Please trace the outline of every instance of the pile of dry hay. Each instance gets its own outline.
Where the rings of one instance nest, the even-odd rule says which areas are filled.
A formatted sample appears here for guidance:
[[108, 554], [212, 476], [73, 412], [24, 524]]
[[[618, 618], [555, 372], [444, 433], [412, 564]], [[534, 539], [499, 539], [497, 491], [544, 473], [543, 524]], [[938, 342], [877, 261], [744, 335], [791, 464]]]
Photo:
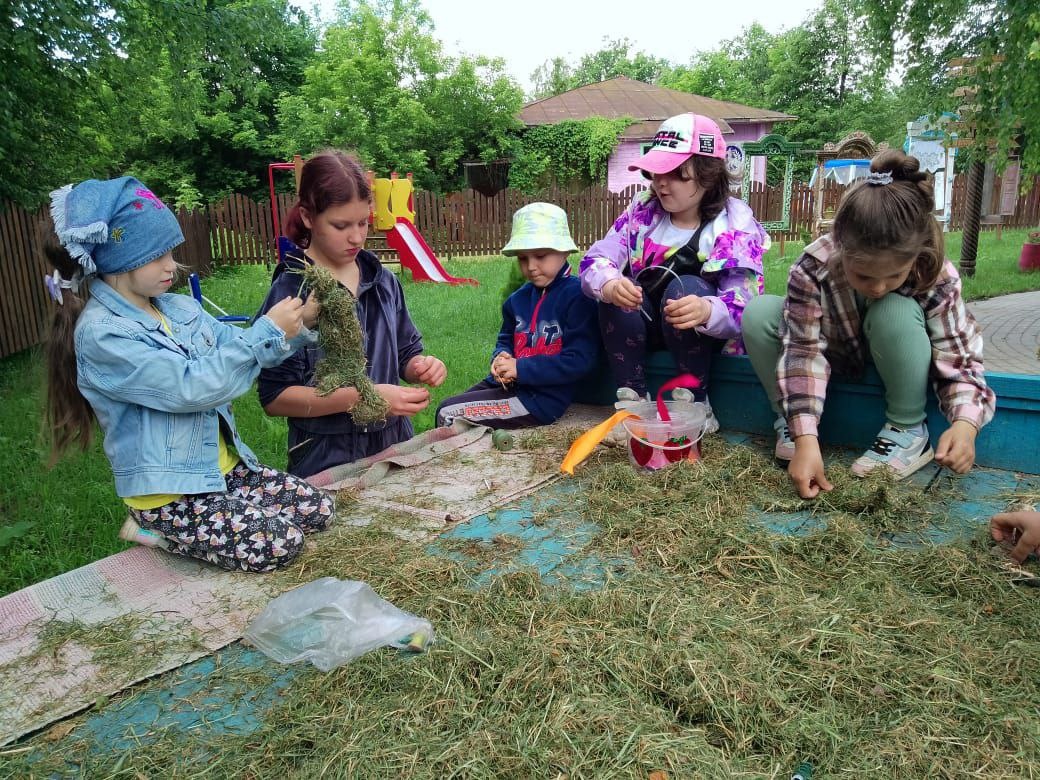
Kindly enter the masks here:
[[[439, 641], [428, 654], [406, 660], [392, 651], [373, 653], [329, 674], [303, 670], [257, 731], [245, 738], [165, 733], [124, 757], [92, 757], [74, 732], [56, 749], [48, 744], [34, 762], [14, 756], [11, 771], [42, 776], [73, 767], [88, 776], [107, 776], [116, 760], [125, 776], [368, 777], [645, 777], [657, 769], [678, 777], [787, 777], [801, 760], [813, 764], [817, 777], [1029, 777], [1040, 767], [1040, 645], [1035, 638], [1040, 616], [1037, 590], [1012, 586], [991, 557], [983, 533], [959, 546], [902, 548], [878, 544], [879, 529], [913, 530], [932, 520], [954, 488], [923, 502], [920, 489], [879, 480], [855, 481], [835, 467], [836, 490], [812, 508], [824, 512], [827, 528], [798, 537], [771, 534], [748, 516], [767, 506], [796, 507], [784, 476], [752, 450], [710, 442], [703, 462], [638, 476], [616, 451], [598, 455], [581, 474], [583, 505], [573, 508], [603, 529], [590, 552], [632, 562], [602, 590], [580, 593], [545, 586], [534, 574], [510, 574], [475, 589], [476, 567], [439, 557], [376, 526], [324, 539], [295, 569], [276, 575], [285, 586], [327, 575], [366, 580], [393, 603], [432, 620]], [[262, 671], [253, 673], [259, 688], [271, 679]]]

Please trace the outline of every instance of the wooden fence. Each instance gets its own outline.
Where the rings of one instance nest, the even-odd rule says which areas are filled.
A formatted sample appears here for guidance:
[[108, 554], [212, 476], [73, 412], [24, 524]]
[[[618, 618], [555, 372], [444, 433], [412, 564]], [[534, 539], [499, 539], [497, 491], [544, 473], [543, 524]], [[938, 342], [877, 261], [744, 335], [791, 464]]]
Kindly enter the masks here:
[[[639, 187], [632, 187], [620, 193], [613, 193], [601, 186], [582, 190], [552, 189], [531, 197], [509, 189], [489, 198], [471, 190], [444, 196], [428, 192], [417, 192], [415, 196], [416, 225], [434, 251], [443, 258], [496, 254], [507, 241], [513, 212], [520, 207], [535, 200], [546, 200], [557, 204], [567, 212], [575, 242], [583, 250], [605, 235], [612, 223], [628, 204]], [[797, 182], [793, 184], [790, 211], [790, 229], [782, 236], [795, 241], [813, 229], [815, 192], [807, 183]], [[763, 221], [779, 221], [782, 216], [782, 188], [755, 183], [751, 188], [749, 202], [756, 216]], [[1040, 176], [1029, 191], [1019, 197], [1015, 214], [1002, 220], [1004, 227], [1028, 227], [1040, 224]], [[953, 191], [951, 229], [961, 230], [965, 201], [966, 176], [955, 179]], [[834, 182], [827, 182], [823, 192], [825, 208], [836, 207], [845, 188]], [[993, 189], [993, 201], [986, 213], [996, 212], [999, 201], [1000, 180], [997, 176]], [[774, 239], [780, 238], [780, 233], [773, 233]], [[997, 227], [990, 223], [984, 229]]]
[[[416, 226], [434, 252], [444, 260], [455, 257], [497, 254], [508, 239], [513, 211], [537, 199], [556, 203], [568, 213], [575, 242], [583, 250], [605, 235], [614, 220], [629, 203], [636, 187], [617, 194], [599, 186], [578, 190], [555, 188], [530, 197], [509, 189], [489, 198], [471, 190], [445, 196], [423, 191], [415, 193]], [[3, 275], [0, 285], [0, 358], [40, 343], [53, 305], [48, 299], [41, 279], [47, 271], [41, 250], [41, 239], [52, 229], [45, 209], [31, 212], [9, 204], [0, 208], [0, 247]], [[242, 195], [234, 195], [198, 211], [176, 213], [185, 235], [185, 243], [174, 252], [176, 260], [205, 277], [214, 265], [270, 264], [275, 258], [275, 234], [269, 202], [256, 202]], [[791, 204], [791, 228], [782, 238], [796, 240], [812, 229], [814, 191], [805, 183], [794, 183]], [[1019, 196], [1015, 215], [1002, 219], [1006, 227], [1034, 227], [1040, 224], [1040, 176], [1026, 194]], [[764, 221], [780, 219], [782, 194], [780, 189], [755, 185], [748, 199], [756, 215]], [[961, 229], [964, 209], [966, 176], [954, 181], [951, 229]], [[367, 245], [385, 260], [395, 261], [381, 234], [373, 232]], [[844, 188], [830, 181], [824, 192], [826, 206], [836, 205]], [[289, 195], [278, 195], [279, 214], [283, 219], [294, 199]], [[997, 176], [988, 213], [995, 212], [999, 197], [1000, 181]]]
[[[49, 269], [42, 253], [43, 239], [54, 230], [46, 208], [30, 211], [6, 203], [0, 209], [0, 254], [4, 274], [0, 283], [0, 358], [41, 343], [53, 309], [42, 281]], [[269, 202], [257, 203], [242, 195], [234, 195], [205, 209], [194, 211], [179, 210], [177, 217], [185, 236], [185, 242], [174, 251], [175, 260], [203, 276], [208, 275], [215, 261], [221, 264], [257, 264], [273, 260], [274, 233]], [[293, 201], [290, 195], [280, 196], [279, 207], [287, 210]]]
[[508, 240], [513, 212], [528, 203], [541, 200], [558, 204], [568, 215], [572, 234], [576, 244], [583, 249], [604, 236], [613, 222], [628, 204], [636, 188], [618, 194], [609, 192], [604, 186], [581, 190], [553, 189], [531, 196], [507, 189], [489, 198], [472, 190], [443, 196], [423, 191], [415, 193], [415, 224], [433, 250], [443, 258], [498, 254]]
[[2, 276], [0, 280], [0, 358], [40, 343], [51, 306], [42, 279], [46, 272], [46, 264], [39, 250], [38, 225], [43, 221], [44, 211], [28, 212], [16, 207], [8, 207], [0, 211], [0, 251], [2, 255]]
[[[601, 186], [578, 190], [554, 188], [530, 197], [513, 190], [506, 190], [488, 198], [472, 190], [443, 196], [427, 192], [415, 193], [416, 225], [434, 250], [443, 257], [497, 254], [508, 239], [512, 214], [523, 205], [536, 200], [544, 200], [557, 204], [567, 212], [574, 241], [583, 250], [605, 235], [618, 215], [627, 207], [634, 195], [642, 187], [634, 186], [615, 194]], [[813, 192], [807, 185], [798, 183], [792, 189], [791, 228], [784, 237], [795, 238], [811, 228], [813, 217]], [[749, 197], [752, 208], [763, 220], [779, 220], [782, 215], [782, 191], [759, 184], [753, 187]], [[827, 203], [837, 203], [842, 187], [829, 182], [825, 195]]]

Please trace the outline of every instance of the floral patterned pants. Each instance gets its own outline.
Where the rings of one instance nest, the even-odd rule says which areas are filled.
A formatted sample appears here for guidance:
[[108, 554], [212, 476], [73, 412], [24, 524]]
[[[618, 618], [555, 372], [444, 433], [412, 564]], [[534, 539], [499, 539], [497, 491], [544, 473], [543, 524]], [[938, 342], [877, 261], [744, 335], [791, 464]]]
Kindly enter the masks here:
[[324, 530], [331, 522], [334, 512], [334, 501], [331, 495], [291, 475], [263, 466], [257, 471], [251, 471], [240, 462], [226, 477], [227, 491], [183, 496], [158, 508], [146, 510], [131, 509], [131, 515], [140, 527], [154, 530], [173, 544], [167, 546], [171, 552], [204, 560], [226, 569], [259, 572], [270, 571], [290, 563], [302, 550], [305, 532]]

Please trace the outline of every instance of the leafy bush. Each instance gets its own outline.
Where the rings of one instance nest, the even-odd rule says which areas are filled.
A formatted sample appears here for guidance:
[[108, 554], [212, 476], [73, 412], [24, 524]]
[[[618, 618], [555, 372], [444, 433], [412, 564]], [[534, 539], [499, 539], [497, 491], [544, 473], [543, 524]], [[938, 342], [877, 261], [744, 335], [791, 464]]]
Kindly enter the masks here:
[[607, 161], [614, 150], [622, 133], [634, 120], [628, 117], [613, 120], [601, 118], [582, 120], [569, 120], [551, 125], [542, 125], [530, 129], [525, 133], [510, 171], [510, 186], [530, 193], [555, 183], [564, 184], [578, 183], [587, 184], [605, 181]]

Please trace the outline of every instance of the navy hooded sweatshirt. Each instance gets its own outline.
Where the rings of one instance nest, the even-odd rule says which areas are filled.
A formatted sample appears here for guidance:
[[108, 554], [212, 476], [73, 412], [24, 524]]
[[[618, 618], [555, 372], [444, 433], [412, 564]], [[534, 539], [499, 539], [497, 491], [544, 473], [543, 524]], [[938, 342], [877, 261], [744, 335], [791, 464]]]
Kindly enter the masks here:
[[[516, 395], [524, 405], [541, 423], [548, 424], [558, 419], [573, 401], [578, 382], [588, 375], [598, 360], [600, 345], [597, 303], [583, 294], [579, 279], [572, 276], [569, 264], [565, 263], [552, 283], [541, 290], [528, 281], [510, 296], [502, 306], [503, 323], [491, 359], [505, 350], [517, 360]], [[489, 374], [487, 379], [492, 382], [497, 381]]]
[[[400, 384], [407, 362], [424, 351], [421, 336], [411, 320], [399, 280], [383, 267], [374, 254], [363, 250], [358, 254], [359, 278], [357, 311], [363, 332], [368, 363], [366, 373], [374, 384]], [[389, 446], [412, 437], [414, 433], [410, 418], [391, 416], [384, 422], [357, 426], [348, 412], [319, 417], [288, 418], [288, 472], [303, 477], [309, 477], [330, 467], [357, 460], [377, 453]], [[258, 389], [260, 403], [265, 407], [290, 386], [314, 386], [315, 366], [325, 353], [316, 344], [301, 349], [278, 366], [260, 371]], [[257, 316], [288, 295], [298, 295], [301, 283], [300, 275], [292, 272], [311, 262], [300, 249], [286, 253], [275, 269], [271, 288]]]

